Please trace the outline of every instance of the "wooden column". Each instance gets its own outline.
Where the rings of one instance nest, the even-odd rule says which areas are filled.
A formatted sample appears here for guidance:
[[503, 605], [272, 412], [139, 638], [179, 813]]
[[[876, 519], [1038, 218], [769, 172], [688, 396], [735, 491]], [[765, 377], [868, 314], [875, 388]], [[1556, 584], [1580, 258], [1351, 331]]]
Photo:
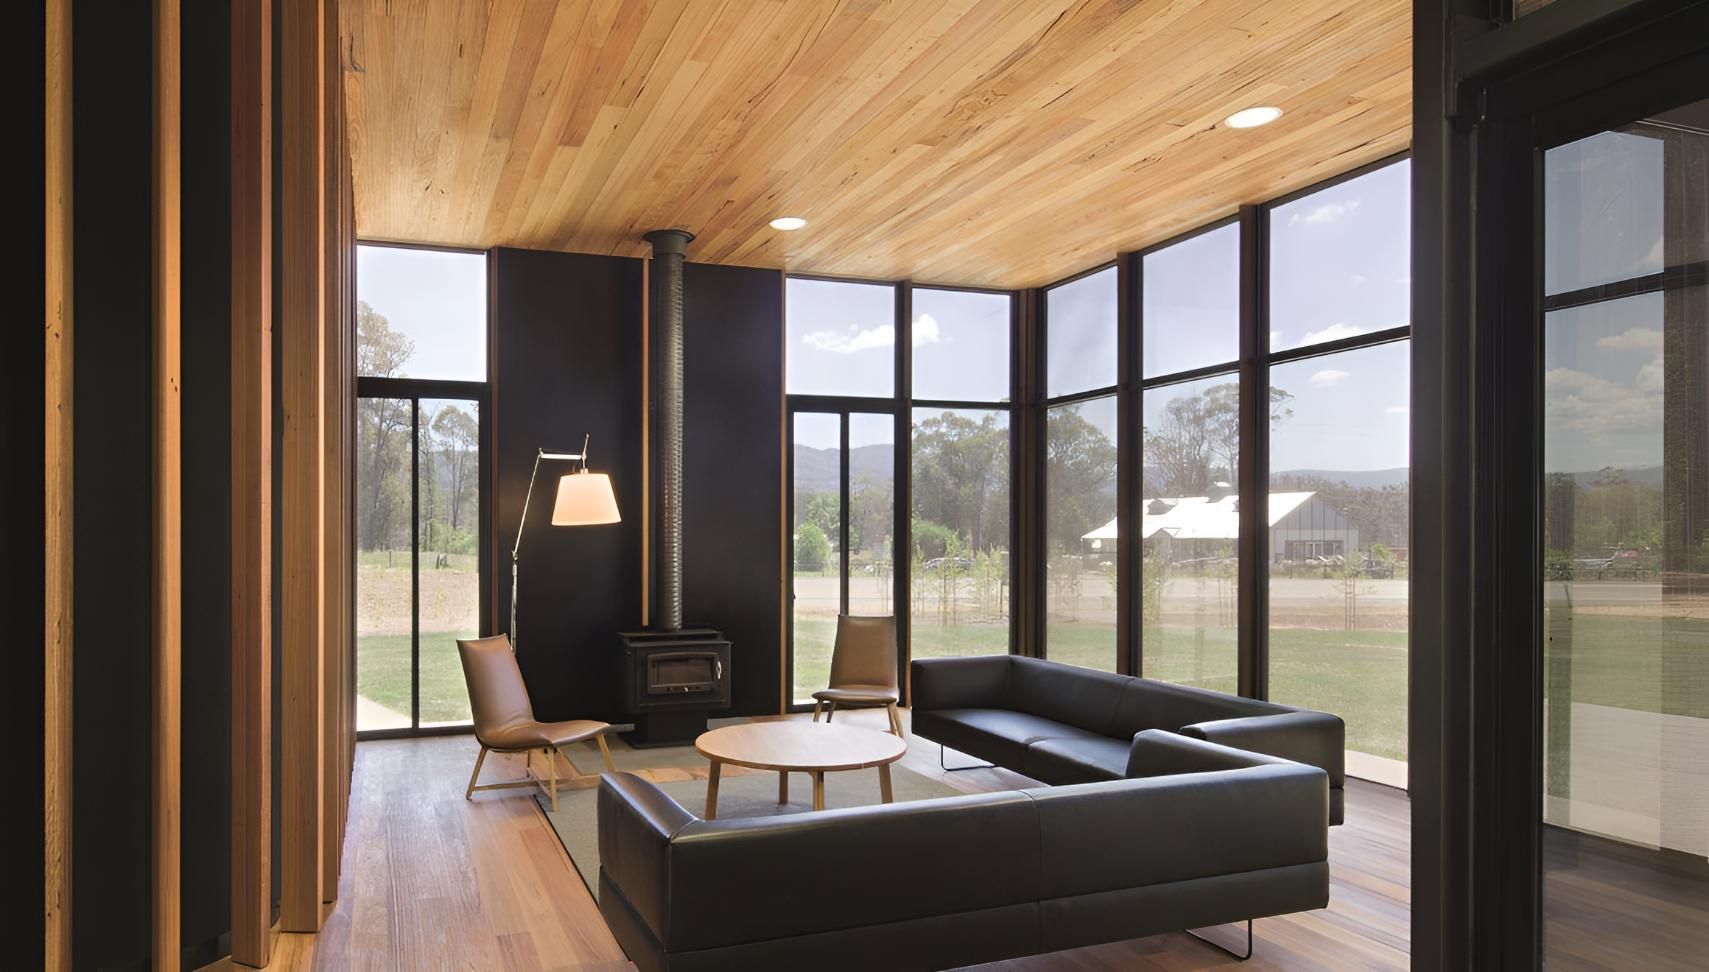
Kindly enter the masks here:
[[281, 637], [281, 929], [288, 931], [318, 931], [321, 922], [325, 770], [323, 596], [325, 585], [322, 378], [324, 366], [325, 205], [324, 144], [325, 76], [325, 7], [321, 0], [286, 0], [280, 18], [282, 141], [280, 171], [280, 327], [282, 430], [281, 522], [282, 616]]
[[181, 493], [180, 358], [181, 32], [178, 0], [154, 0], [154, 27], [152, 182], [153, 475], [152, 666], [152, 899], [154, 968], [165, 969], [180, 966], [180, 776], [181, 612]]
[[71, 929], [72, 629], [73, 369], [72, 346], [72, 205], [71, 0], [47, 0], [45, 12], [45, 320], [44, 381], [45, 407], [44, 488], [44, 671], [44, 967], [49, 970], [71, 969]]
[[270, 957], [272, 913], [272, 469], [272, 314], [273, 183], [272, 178], [272, 0], [232, 0], [231, 130], [232, 134], [231, 392], [232, 588], [232, 960], [249, 966], [265, 967]]
[[322, 402], [323, 576], [322, 603], [323, 689], [324, 777], [321, 791], [323, 824], [320, 900], [328, 903], [336, 898], [342, 844], [340, 822], [344, 807], [343, 707], [350, 618], [346, 610], [351, 594], [346, 521], [346, 403], [351, 393], [345, 378], [344, 245], [341, 186], [343, 134], [336, 0], [323, 0], [321, 68], [323, 137], [321, 159], [323, 187], [321, 206], [323, 246], [322, 315]]

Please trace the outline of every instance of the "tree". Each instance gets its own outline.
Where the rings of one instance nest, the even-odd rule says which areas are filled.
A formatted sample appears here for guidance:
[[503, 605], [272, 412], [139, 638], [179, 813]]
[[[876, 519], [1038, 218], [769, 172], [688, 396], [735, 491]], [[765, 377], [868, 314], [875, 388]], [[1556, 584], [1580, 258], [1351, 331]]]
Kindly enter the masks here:
[[1079, 405], [1051, 409], [1047, 422], [1047, 457], [1046, 474], [1049, 492], [1048, 515], [1049, 541], [1055, 553], [1077, 553], [1082, 536], [1108, 521], [1115, 507], [1116, 447], [1105, 434], [1081, 415]]
[[[1240, 423], [1238, 386], [1233, 383], [1217, 384], [1195, 395], [1177, 397], [1168, 402], [1154, 429], [1148, 426], [1144, 432], [1145, 465], [1159, 469], [1157, 480], [1147, 483], [1148, 491], [1161, 496], [1206, 496], [1217, 482], [1237, 484], [1239, 469], [1239, 431]], [[1289, 403], [1293, 396], [1281, 388], [1270, 388], [1270, 419], [1273, 430], [1293, 415]]]
[[977, 418], [946, 411], [940, 415], [919, 420], [914, 428], [912, 487], [914, 517], [946, 526], [960, 537], [969, 551], [980, 552], [1008, 547], [1009, 433], [996, 414], [989, 413]]
[[[357, 412], [358, 481], [361, 491], [357, 542], [362, 550], [394, 549], [405, 544], [410, 485], [402, 481], [409, 451], [410, 407], [407, 400], [384, 398], [362, 399]], [[413, 341], [392, 329], [387, 319], [365, 302], [359, 302], [357, 317], [357, 373], [365, 376], [398, 377], [414, 349]]]
[[479, 427], [475, 418], [456, 404], [447, 404], [434, 416], [431, 426], [433, 433], [443, 448], [450, 479], [450, 525], [453, 530], [460, 530], [467, 521], [463, 510], [474, 501], [477, 486], [475, 473], [478, 462]]
[[795, 570], [815, 571], [824, 570], [829, 560], [830, 545], [823, 530], [813, 523], [804, 523], [797, 527], [795, 534]]

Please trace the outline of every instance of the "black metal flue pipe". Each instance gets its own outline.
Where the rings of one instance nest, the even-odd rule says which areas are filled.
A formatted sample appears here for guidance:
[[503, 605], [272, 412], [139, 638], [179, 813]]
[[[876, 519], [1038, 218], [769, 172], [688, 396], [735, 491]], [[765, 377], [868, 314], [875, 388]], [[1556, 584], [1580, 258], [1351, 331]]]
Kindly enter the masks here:
[[683, 266], [686, 246], [694, 235], [678, 228], [649, 231], [644, 238], [652, 247], [649, 312], [655, 359], [652, 408], [657, 478], [658, 529], [655, 550], [656, 602], [652, 626], [663, 631], [680, 631], [682, 624], [683, 345]]

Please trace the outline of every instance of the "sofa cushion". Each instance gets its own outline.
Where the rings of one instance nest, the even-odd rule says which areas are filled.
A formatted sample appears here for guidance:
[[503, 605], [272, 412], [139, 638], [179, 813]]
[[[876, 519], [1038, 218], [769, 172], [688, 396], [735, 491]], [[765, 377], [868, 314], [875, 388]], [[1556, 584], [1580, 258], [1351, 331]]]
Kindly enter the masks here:
[[1023, 774], [1039, 781], [1055, 785], [1093, 782], [1123, 778], [1130, 751], [1130, 743], [1099, 736], [1095, 738], [1052, 738], [1039, 740], [1029, 747], [1021, 765]]
[[1109, 729], [1109, 735], [1125, 739], [1148, 729], [1178, 730], [1184, 726], [1205, 721], [1290, 712], [1290, 707], [1239, 697], [1196, 687], [1177, 685], [1146, 678], [1128, 678]]
[[1009, 708], [1028, 713], [1101, 735], [1131, 738], [1131, 733], [1119, 734], [1112, 731], [1112, 724], [1121, 698], [1130, 678], [1076, 666], [1017, 656], [1013, 658], [1009, 687]]
[[952, 709], [917, 713], [914, 719], [914, 732], [968, 754], [1011, 768], [1022, 767], [1029, 745], [1044, 739], [1071, 738], [1091, 741], [1103, 738], [1094, 733], [1029, 713], [997, 709]]

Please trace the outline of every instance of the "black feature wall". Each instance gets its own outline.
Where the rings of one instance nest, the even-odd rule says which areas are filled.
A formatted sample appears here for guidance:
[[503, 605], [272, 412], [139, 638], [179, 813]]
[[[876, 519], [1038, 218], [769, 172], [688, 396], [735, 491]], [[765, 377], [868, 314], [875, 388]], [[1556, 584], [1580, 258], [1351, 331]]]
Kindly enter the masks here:
[[688, 263], [684, 278], [685, 339], [684, 468], [684, 624], [717, 628], [732, 642], [732, 714], [776, 713], [780, 700], [783, 577], [782, 546], [783, 296], [781, 271]]
[[[523, 539], [517, 654], [539, 719], [593, 718], [622, 723], [619, 631], [636, 629], [641, 621], [644, 376], [643, 265], [635, 259], [500, 248], [491, 257], [494, 506], [491, 611], [495, 633], [509, 628], [510, 557], [536, 448], [576, 452], [590, 433], [593, 470], [611, 473], [623, 523], [604, 527], [553, 527], [548, 523], [557, 480], [568, 463], [543, 463]], [[776, 712], [779, 699], [782, 571], [781, 561], [782, 281], [778, 271], [691, 264], [685, 270], [685, 624], [717, 626], [734, 642], [732, 715]]]
[[492, 543], [493, 630], [509, 630], [510, 557], [537, 449], [580, 453], [584, 435], [591, 435], [592, 469], [611, 475], [623, 522], [610, 526], [552, 527], [549, 522], [558, 477], [570, 471], [569, 462], [543, 462], [523, 538], [517, 626], [517, 657], [539, 719], [593, 718], [620, 722], [617, 631], [635, 629], [640, 621], [642, 462], [642, 263], [636, 259], [499, 248], [491, 255], [493, 441], [492, 466], [496, 479]]

